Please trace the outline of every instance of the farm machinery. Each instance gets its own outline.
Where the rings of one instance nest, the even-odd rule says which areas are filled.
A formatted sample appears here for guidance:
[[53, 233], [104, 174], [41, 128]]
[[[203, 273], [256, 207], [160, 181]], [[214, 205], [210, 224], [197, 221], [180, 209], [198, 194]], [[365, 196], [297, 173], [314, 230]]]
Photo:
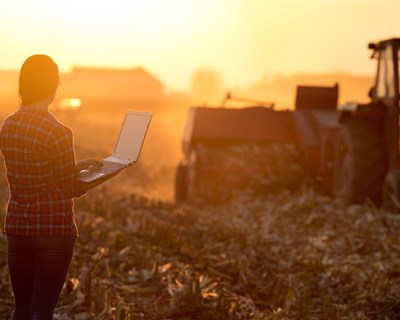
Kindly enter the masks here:
[[[371, 100], [368, 104], [350, 103], [338, 105], [339, 86], [326, 87], [314, 86], [297, 86], [295, 110], [275, 110], [271, 103], [264, 104], [249, 102], [250, 106], [238, 109], [225, 107], [190, 107], [182, 142], [184, 159], [177, 167], [175, 185], [175, 197], [178, 202], [199, 197], [206, 201], [225, 200], [232, 191], [244, 189], [250, 186], [260, 192], [275, 190], [281, 188], [298, 188], [307, 180], [317, 184], [323, 191], [342, 199], [347, 203], [360, 202], [368, 198], [376, 204], [395, 210], [400, 209], [399, 114], [399, 75], [398, 64], [400, 45], [400, 39], [391, 39], [369, 44], [373, 58], [377, 59], [377, 70], [374, 84], [369, 93]], [[233, 99], [229, 94], [226, 100]]]

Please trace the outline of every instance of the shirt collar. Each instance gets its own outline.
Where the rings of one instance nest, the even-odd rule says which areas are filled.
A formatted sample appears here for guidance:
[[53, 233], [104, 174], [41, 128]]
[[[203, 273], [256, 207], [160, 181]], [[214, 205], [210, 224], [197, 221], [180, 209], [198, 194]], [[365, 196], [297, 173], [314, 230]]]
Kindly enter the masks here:
[[47, 115], [49, 114], [48, 110], [39, 105], [31, 105], [27, 106], [21, 106], [18, 111], [31, 113]]

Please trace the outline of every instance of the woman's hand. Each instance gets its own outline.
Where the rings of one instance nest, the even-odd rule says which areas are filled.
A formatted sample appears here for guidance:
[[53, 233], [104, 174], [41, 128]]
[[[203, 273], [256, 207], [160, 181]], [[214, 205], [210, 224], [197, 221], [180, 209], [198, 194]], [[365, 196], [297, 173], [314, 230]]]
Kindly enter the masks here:
[[83, 170], [88, 169], [97, 169], [102, 167], [102, 163], [98, 160], [94, 159], [87, 159], [81, 161], [76, 164], [76, 169], [78, 173]]

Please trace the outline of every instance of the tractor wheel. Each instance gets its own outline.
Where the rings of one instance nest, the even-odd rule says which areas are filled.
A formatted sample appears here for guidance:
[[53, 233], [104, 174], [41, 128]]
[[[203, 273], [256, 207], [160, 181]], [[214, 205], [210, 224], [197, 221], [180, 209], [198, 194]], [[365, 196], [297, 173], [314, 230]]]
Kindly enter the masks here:
[[338, 198], [342, 199], [345, 203], [358, 203], [363, 202], [366, 198], [370, 198], [375, 204], [379, 205], [381, 200], [382, 188], [386, 170], [386, 163], [384, 133], [384, 129], [383, 124], [370, 119], [352, 117], [346, 120], [343, 124], [339, 132], [336, 149], [334, 183], [334, 195]]
[[382, 204], [384, 209], [390, 212], [396, 213], [400, 213], [400, 170], [397, 169], [389, 172], [386, 177], [383, 189]]
[[182, 164], [179, 164], [176, 171], [175, 182], [175, 203], [179, 203], [187, 199], [188, 191], [188, 166], [185, 164], [180, 163]]

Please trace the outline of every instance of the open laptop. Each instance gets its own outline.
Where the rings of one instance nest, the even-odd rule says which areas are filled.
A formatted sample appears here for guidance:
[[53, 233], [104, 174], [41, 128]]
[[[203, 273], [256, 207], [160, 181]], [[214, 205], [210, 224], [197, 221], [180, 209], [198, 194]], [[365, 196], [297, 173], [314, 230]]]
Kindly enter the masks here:
[[108, 176], [112, 176], [121, 170], [135, 163], [138, 159], [148, 128], [152, 116], [151, 112], [132, 110], [128, 110], [125, 116], [119, 136], [112, 155], [99, 161], [103, 164], [101, 168], [82, 170], [78, 175], [78, 180], [82, 182], [93, 182], [100, 179], [104, 179]]

